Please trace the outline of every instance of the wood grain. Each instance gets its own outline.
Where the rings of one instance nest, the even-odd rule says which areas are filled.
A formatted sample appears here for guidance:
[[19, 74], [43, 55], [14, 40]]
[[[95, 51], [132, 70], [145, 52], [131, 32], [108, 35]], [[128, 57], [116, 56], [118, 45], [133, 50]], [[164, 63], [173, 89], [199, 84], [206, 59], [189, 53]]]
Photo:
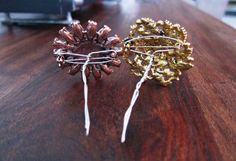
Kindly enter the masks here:
[[129, 26], [139, 17], [150, 17], [156, 20], [161, 19], [167, 19], [173, 22], [178, 22], [188, 30], [189, 40], [194, 48], [195, 67], [182, 75], [181, 80], [168, 87], [160, 87], [153, 81], [146, 82], [141, 89], [141, 93], [133, 111], [127, 134], [127, 143], [120, 144], [123, 116], [130, 100], [138, 78], [129, 74], [129, 67], [124, 61], [120, 68], [114, 68], [115, 72], [110, 76], [106, 76], [100, 81], [89, 80], [89, 103], [91, 119], [91, 129], [89, 137], [85, 136], [83, 109], [83, 84], [79, 75], [73, 77], [58, 68], [52, 53], [52, 42], [60, 27], [14, 27], [10, 29], [1, 26], [0, 37], [0, 161], [7, 161], [107, 161], [170, 161], [174, 160], [183, 161], [236, 161], [236, 155], [236, 59], [236, 34], [235, 30], [215, 19], [181, 1], [173, 0], [132, 0], [128, 1], [122, 1], [118, 4], [94, 5], [86, 8], [76, 14], [84, 26], [89, 18], [98, 21], [100, 26], [106, 24], [112, 28], [112, 33], [124, 38], [129, 33]]

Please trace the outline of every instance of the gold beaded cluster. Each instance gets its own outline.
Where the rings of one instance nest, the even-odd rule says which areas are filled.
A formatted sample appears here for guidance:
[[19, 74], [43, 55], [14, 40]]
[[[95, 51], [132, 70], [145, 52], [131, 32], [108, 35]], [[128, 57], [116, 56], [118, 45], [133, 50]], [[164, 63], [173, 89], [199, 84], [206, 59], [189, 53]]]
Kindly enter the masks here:
[[[131, 72], [137, 76], [142, 77], [148, 64], [151, 58], [149, 54], [156, 53], [152, 55], [154, 55], [153, 62], [151, 69], [148, 75], [148, 79], [154, 79], [158, 81], [161, 85], [166, 86], [172, 83], [173, 80], [179, 80], [179, 77], [183, 71], [193, 67], [192, 63], [194, 59], [191, 57], [192, 49], [187, 41], [187, 33], [184, 28], [177, 24], [173, 24], [168, 21], [155, 21], [149, 18], [142, 18], [137, 20], [135, 24], [131, 26], [131, 30], [128, 38], [124, 40], [123, 45], [123, 54], [124, 58], [131, 67]], [[143, 38], [137, 39], [140, 37], [147, 37], [151, 35], [155, 35], [156, 37]], [[135, 41], [127, 41], [132, 39]], [[164, 37], [174, 38], [170, 39]], [[164, 52], [157, 52], [158, 50]], [[139, 54], [141, 53], [147, 53], [145, 54]]]

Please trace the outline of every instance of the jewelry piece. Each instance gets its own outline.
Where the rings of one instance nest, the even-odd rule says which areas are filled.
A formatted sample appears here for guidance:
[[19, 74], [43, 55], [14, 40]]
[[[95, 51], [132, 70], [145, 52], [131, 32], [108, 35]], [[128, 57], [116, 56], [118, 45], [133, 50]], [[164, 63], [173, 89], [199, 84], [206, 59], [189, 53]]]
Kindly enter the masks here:
[[87, 100], [88, 91], [87, 80], [91, 72], [96, 80], [101, 78], [101, 70], [108, 74], [112, 73], [110, 66], [120, 66], [121, 62], [117, 57], [122, 56], [131, 67], [131, 72], [137, 76], [142, 77], [136, 85], [130, 104], [126, 112], [124, 117], [122, 134], [121, 138], [121, 142], [125, 142], [126, 132], [133, 107], [139, 95], [139, 90], [143, 82], [147, 79], [154, 79], [161, 85], [166, 86], [170, 84], [175, 80], [179, 80], [179, 77], [183, 71], [193, 67], [192, 49], [187, 41], [187, 33], [184, 28], [177, 24], [173, 24], [168, 21], [158, 21], [156, 22], [149, 18], [142, 18], [137, 20], [135, 24], [131, 26], [130, 36], [122, 41], [121, 42], [119, 36], [107, 37], [111, 29], [106, 25], [97, 32], [97, 23], [93, 21], [88, 21], [88, 25], [86, 29], [83, 28], [78, 21], [72, 23], [71, 27], [61, 29], [59, 32], [62, 38], [55, 38], [54, 43], [54, 53], [57, 57], [58, 66], [62, 68], [68, 66], [70, 67], [69, 74], [73, 75], [81, 71], [84, 84], [84, 98], [85, 102], [84, 106], [85, 110], [85, 121], [86, 135], [88, 135], [90, 124]]
[[129, 120], [131, 115], [132, 109], [139, 95], [139, 90], [143, 82], [147, 79], [154, 79], [158, 81], [160, 85], [166, 86], [172, 83], [173, 80], [179, 80], [179, 77], [183, 71], [193, 67], [192, 62], [193, 58], [189, 56], [193, 53], [189, 43], [186, 42], [187, 37], [187, 33], [184, 28], [177, 24], [173, 24], [168, 21], [160, 21], [156, 22], [149, 18], [142, 18], [137, 20], [135, 24], [131, 26], [130, 36], [124, 41], [124, 58], [131, 67], [131, 72], [137, 76], [142, 77], [140, 81], [136, 84], [136, 88], [134, 92], [129, 106], [125, 114], [123, 124], [123, 128], [122, 133], [121, 142], [125, 141], [126, 132]]
[[112, 66], [120, 67], [121, 61], [117, 57], [117, 45], [119, 45], [121, 41], [119, 37], [116, 35], [112, 37], [108, 37], [109, 33], [111, 30], [108, 26], [104, 25], [104, 27], [97, 31], [97, 23], [89, 20], [86, 30], [81, 26], [79, 21], [74, 22], [68, 27], [63, 27], [59, 32], [61, 38], [55, 38], [53, 43], [54, 49], [54, 53], [57, 57], [58, 66], [62, 68], [66, 67], [70, 68], [68, 72], [69, 74], [74, 75], [82, 70], [80, 69], [87, 59], [88, 53], [92, 53], [86, 69], [86, 75], [87, 77], [92, 73], [95, 79], [101, 79], [102, 76], [101, 71], [102, 71], [109, 75], [114, 71], [109, 67]]
[[88, 92], [87, 79], [91, 72], [96, 80], [101, 79], [102, 76], [101, 71], [105, 72], [108, 75], [114, 71], [109, 67], [112, 66], [120, 67], [121, 62], [118, 58], [118, 54], [120, 51], [118, 47], [121, 42], [120, 38], [116, 35], [112, 37], [108, 37], [109, 33], [112, 30], [106, 25], [97, 32], [97, 23], [89, 20], [86, 29], [82, 27], [79, 21], [74, 22], [68, 27], [63, 27], [59, 32], [61, 38], [55, 38], [53, 43], [54, 49], [54, 53], [57, 57], [58, 66], [62, 68], [66, 67], [70, 68], [68, 72], [69, 74], [74, 75], [81, 71], [82, 73], [82, 79], [84, 83], [84, 107], [85, 121], [86, 135], [88, 135], [90, 126], [90, 120], [88, 108]]

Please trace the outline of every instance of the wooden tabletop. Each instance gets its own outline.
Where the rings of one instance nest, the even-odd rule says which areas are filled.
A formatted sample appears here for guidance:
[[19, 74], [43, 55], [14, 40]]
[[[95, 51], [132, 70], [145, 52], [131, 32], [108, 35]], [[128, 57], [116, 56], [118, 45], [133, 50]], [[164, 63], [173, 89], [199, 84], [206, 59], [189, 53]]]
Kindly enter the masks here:
[[130, 25], [134, 23], [137, 18], [144, 17], [150, 17], [156, 20], [167, 19], [175, 23], [179, 23], [188, 30], [189, 40], [194, 48], [193, 54], [195, 67], [183, 74], [180, 80], [167, 87], [159, 87], [155, 81], [148, 81], [142, 86], [140, 95], [135, 105], [128, 128], [126, 142], [121, 144], [120, 139], [124, 114], [129, 104], [135, 85], [139, 78], [130, 74], [129, 67], [124, 61], [120, 68], [112, 68], [116, 71], [110, 76], [104, 76], [101, 81], [89, 80], [89, 106], [91, 121], [90, 135], [86, 138], [84, 126], [84, 109], [83, 84], [79, 75], [71, 76], [58, 68], [52, 53], [52, 42], [58, 31], [59, 27], [14, 27], [8, 30], [5, 26], [1, 26], [0, 33], [0, 161], [171, 161], [175, 160], [182, 161], [236, 161], [236, 44], [236, 31], [230, 27], [181, 1], [173, 0], [141, 0], [129, 1], [123, 1], [119, 4], [95, 5], [84, 9], [77, 15], [84, 26], [89, 18], [98, 21], [100, 26], [107, 25], [112, 28], [112, 34], [117, 34], [123, 38], [128, 34]]

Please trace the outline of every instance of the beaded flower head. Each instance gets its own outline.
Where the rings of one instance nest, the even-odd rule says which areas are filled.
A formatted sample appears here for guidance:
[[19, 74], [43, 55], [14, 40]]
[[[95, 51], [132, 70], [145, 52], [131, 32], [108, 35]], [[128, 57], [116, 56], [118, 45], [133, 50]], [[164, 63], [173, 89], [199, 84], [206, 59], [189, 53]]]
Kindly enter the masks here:
[[193, 67], [193, 58], [191, 57], [192, 49], [187, 41], [187, 33], [184, 28], [177, 24], [173, 24], [168, 21], [155, 21], [149, 18], [143, 18], [136, 20], [135, 24], [131, 26], [131, 30], [129, 36], [121, 41], [117, 35], [109, 37], [110, 28], [105, 25], [104, 27], [97, 31], [97, 23], [89, 20], [86, 28], [82, 27], [79, 21], [75, 21], [68, 27], [64, 27], [59, 31], [60, 37], [54, 39], [54, 49], [53, 53], [56, 55], [58, 64], [60, 68], [68, 67], [69, 69], [68, 73], [74, 75], [81, 71], [84, 84], [84, 100], [85, 121], [86, 135], [89, 135], [90, 122], [87, 97], [88, 97], [88, 90], [87, 79], [91, 72], [95, 79], [101, 79], [102, 75], [102, 71], [109, 75], [114, 71], [110, 67], [112, 66], [119, 67], [121, 63], [119, 57], [123, 57], [128, 64], [130, 65], [132, 73], [137, 76], [142, 77], [136, 85], [130, 104], [125, 114], [124, 118], [121, 142], [125, 142], [126, 131], [133, 107], [138, 97], [142, 83], [147, 79], [154, 79], [161, 85], [166, 86], [170, 84], [175, 80], [179, 80], [179, 77], [183, 71]]

